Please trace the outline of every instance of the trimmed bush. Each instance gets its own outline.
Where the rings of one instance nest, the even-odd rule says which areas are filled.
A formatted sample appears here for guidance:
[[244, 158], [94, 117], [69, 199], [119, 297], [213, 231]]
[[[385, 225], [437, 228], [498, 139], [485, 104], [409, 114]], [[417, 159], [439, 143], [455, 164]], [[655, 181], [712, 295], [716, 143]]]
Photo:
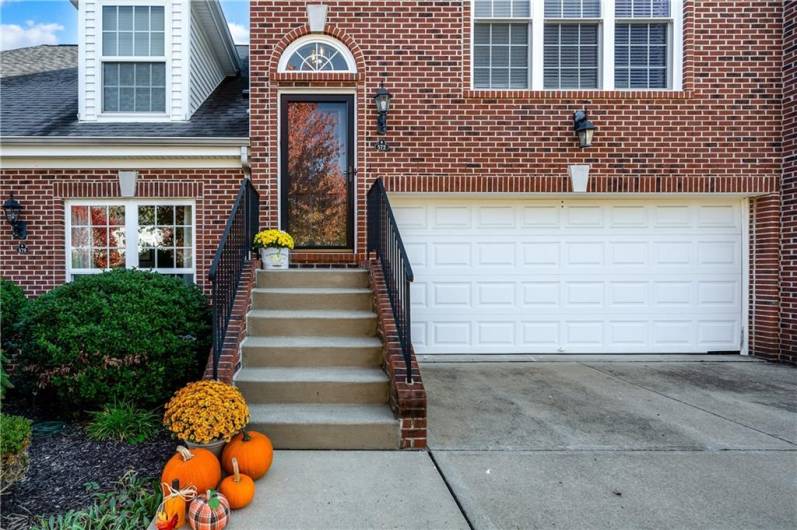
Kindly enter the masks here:
[[0, 492], [5, 490], [15, 482], [23, 477], [28, 467], [28, 447], [30, 443], [31, 429], [31, 421], [24, 417], [5, 414], [0, 414], [0, 453], [1, 457], [0, 472]]
[[4, 349], [13, 351], [13, 346], [20, 317], [27, 303], [27, 300], [21, 287], [12, 281], [0, 277], [0, 335], [2, 335], [2, 345]]
[[28, 389], [41, 398], [43, 403], [58, 405], [63, 412], [80, 413], [116, 402], [127, 402], [145, 409], [162, 405], [175, 389], [200, 377], [206, 364], [210, 343], [210, 314], [205, 297], [197, 287], [168, 276], [136, 270], [117, 270], [100, 274], [83, 276], [30, 301], [20, 324], [20, 352], [16, 370], [21, 376], [15, 385], [34, 383]]

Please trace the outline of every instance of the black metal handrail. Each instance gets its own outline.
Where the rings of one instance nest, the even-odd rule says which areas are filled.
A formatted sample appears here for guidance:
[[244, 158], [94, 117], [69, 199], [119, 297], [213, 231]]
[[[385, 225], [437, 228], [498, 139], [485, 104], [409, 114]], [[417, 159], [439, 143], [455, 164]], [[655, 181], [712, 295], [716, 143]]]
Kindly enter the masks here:
[[213, 366], [213, 378], [218, 380], [218, 367], [240, 280], [251, 251], [254, 235], [259, 231], [259, 194], [248, 178], [244, 178], [241, 184], [208, 273], [211, 286]]
[[406, 366], [407, 382], [413, 382], [412, 363], [410, 283], [414, 280], [413, 272], [382, 180], [377, 179], [367, 193], [367, 242], [368, 252], [375, 251], [380, 261], [396, 325], [398, 338]]

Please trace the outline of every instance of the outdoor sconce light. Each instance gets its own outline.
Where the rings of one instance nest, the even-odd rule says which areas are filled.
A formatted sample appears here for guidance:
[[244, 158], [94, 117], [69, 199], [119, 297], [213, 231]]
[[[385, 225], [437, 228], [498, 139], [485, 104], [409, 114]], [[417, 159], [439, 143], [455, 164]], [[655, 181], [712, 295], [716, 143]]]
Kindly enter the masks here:
[[588, 114], [586, 109], [584, 110], [576, 111], [573, 115], [574, 128], [579, 140], [579, 146], [583, 148], [591, 147], [593, 134], [596, 128], [592, 122], [588, 120]]
[[374, 96], [375, 105], [378, 113], [377, 122], [377, 133], [380, 135], [385, 135], [387, 130], [387, 113], [388, 113], [392, 96], [384, 87], [384, 83], [380, 83], [380, 86], [377, 92]]
[[20, 220], [20, 214], [23, 206], [15, 199], [12, 192], [10, 198], [3, 203], [3, 209], [6, 220], [11, 225], [14, 239], [18, 239], [23, 240], [27, 239], [27, 222]]

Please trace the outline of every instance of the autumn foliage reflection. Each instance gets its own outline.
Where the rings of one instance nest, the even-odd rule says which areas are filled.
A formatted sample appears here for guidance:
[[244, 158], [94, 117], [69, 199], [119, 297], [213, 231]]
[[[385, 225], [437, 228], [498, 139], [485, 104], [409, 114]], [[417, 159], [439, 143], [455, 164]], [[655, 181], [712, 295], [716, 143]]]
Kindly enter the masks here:
[[346, 177], [342, 166], [345, 162], [345, 116], [330, 104], [307, 102], [289, 102], [288, 111], [288, 228], [299, 247], [342, 247], [347, 245], [347, 194]]

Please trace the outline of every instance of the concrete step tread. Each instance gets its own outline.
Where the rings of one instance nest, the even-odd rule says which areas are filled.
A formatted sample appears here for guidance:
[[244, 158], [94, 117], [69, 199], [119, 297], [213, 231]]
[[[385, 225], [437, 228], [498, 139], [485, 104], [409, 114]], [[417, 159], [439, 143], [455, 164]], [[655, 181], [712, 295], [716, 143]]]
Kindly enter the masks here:
[[241, 348], [327, 348], [331, 349], [344, 348], [382, 348], [382, 343], [378, 337], [356, 336], [264, 336], [247, 336], [241, 343]]
[[380, 368], [362, 367], [247, 367], [241, 369], [234, 378], [235, 382], [260, 383], [379, 383], [388, 381], [388, 377]]
[[337, 274], [367, 274], [369, 270], [358, 268], [300, 268], [283, 269], [259, 269], [257, 273], [262, 275], [271, 274], [278, 275], [287, 274], [328, 274], [332, 273]]
[[283, 310], [261, 309], [253, 309], [248, 312], [248, 317], [261, 318], [288, 319], [305, 319], [309, 318], [324, 319], [369, 319], [376, 318], [376, 314], [372, 311], [354, 310]]
[[397, 421], [389, 407], [385, 405], [357, 405], [335, 404], [331, 405], [319, 404], [249, 404], [251, 421], [255, 423], [276, 424], [316, 424], [339, 425], [366, 424], [388, 424], [395, 425]]
[[252, 289], [252, 293], [279, 294], [317, 294], [321, 295], [326, 294], [372, 294], [372, 289], [365, 287], [361, 288], [347, 287], [261, 287], [256, 287]]

